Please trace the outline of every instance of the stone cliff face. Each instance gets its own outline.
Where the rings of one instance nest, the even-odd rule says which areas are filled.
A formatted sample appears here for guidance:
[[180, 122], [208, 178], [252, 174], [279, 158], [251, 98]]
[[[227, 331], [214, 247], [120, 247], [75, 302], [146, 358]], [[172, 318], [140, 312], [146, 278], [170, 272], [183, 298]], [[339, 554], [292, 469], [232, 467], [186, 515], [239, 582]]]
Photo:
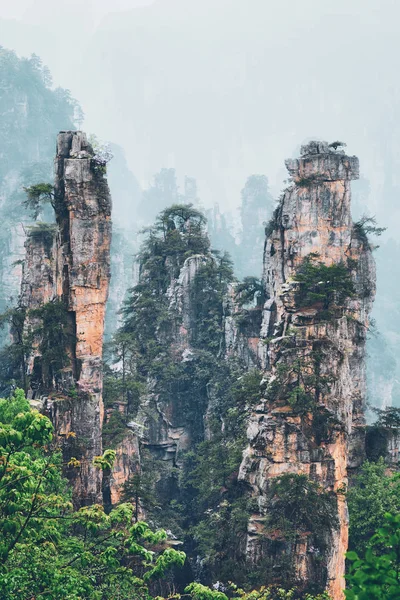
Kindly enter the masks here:
[[[345, 493], [349, 469], [356, 468], [364, 456], [365, 345], [369, 314], [375, 293], [374, 264], [365, 231], [353, 225], [350, 208], [350, 181], [358, 177], [358, 160], [321, 143], [312, 142], [301, 149], [301, 158], [286, 163], [293, 182], [285, 191], [268, 227], [264, 255], [263, 291], [259, 305], [248, 309], [237, 304], [236, 284], [229, 283], [225, 300], [218, 299], [223, 327], [213, 355], [214, 365], [233, 359], [245, 370], [262, 367], [263, 375], [261, 401], [252, 406], [247, 429], [247, 443], [238, 477], [241, 493], [248, 491], [259, 508], [249, 520], [246, 551], [249, 562], [257, 565], [290, 563], [291, 576], [302, 588], [314, 583], [320, 589], [327, 588], [335, 600], [343, 598], [344, 555], [347, 547], [348, 523]], [[135, 474], [152, 472], [152, 480], [161, 496], [173, 501], [176, 492], [176, 468], [181, 469], [183, 452], [197, 447], [198, 442], [212, 439], [210, 424], [219, 412], [218, 388], [197, 378], [196, 365], [205, 365], [204, 348], [199, 340], [199, 312], [208, 280], [197, 276], [214, 267], [217, 259], [209, 253], [189, 255], [178, 270], [166, 261], [166, 284], [159, 299], [164, 315], [154, 334], [160, 354], [146, 377], [135, 414], [126, 415], [128, 402], [118, 402], [107, 410], [109, 416], [118, 411], [124, 415], [126, 430], [116, 445], [117, 457], [112, 471], [102, 487], [100, 474], [92, 466], [93, 457], [102, 453], [101, 430], [103, 417], [101, 360], [104, 318], [110, 272], [109, 256], [111, 233], [109, 191], [101, 168], [93, 161], [91, 149], [82, 133], [61, 132], [57, 145], [55, 197], [56, 226], [44, 229], [37, 225], [28, 233], [20, 306], [26, 310], [25, 332], [32, 334], [32, 350], [27, 361], [31, 397], [50, 413], [63, 448], [65, 463], [77, 458], [80, 466], [66, 470], [74, 486], [77, 505], [101, 500], [102, 493], [108, 505], [121, 502], [123, 486]], [[286, 474], [305, 475], [333, 498], [338, 524], [322, 531], [323, 543], [319, 549], [310, 530], [288, 539], [279, 527], [267, 527], [273, 479]], [[43, 306], [56, 310], [64, 355], [49, 362], [48, 315]], [[159, 376], [158, 365], [171, 370]], [[202, 383], [197, 390], [190, 388], [194, 381]], [[276, 570], [270, 581], [280, 580]]]
[[193, 333], [196, 326], [196, 315], [191, 296], [191, 291], [196, 275], [201, 267], [213, 260], [211, 256], [197, 254], [186, 259], [180, 271], [178, 279], [172, 278], [171, 283], [167, 291], [167, 296], [170, 302], [169, 311], [174, 317], [175, 325], [174, 329], [173, 344], [177, 351], [184, 353], [183, 359], [191, 352], [191, 344], [193, 337]]
[[116, 455], [109, 481], [103, 483], [106, 483], [105, 492], [105, 499], [110, 505], [114, 506], [122, 501], [122, 495], [124, 484], [135, 474], [140, 473], [140, 449], [139, 444], [140, 436], [133, 431], [128, 431], [121, 442], [116, 446]]
[[[368, 318], [375, 292], [375, 268], [366, 236], [352, 225], [350, 181], [359, 175], [358, 159], [333, 150], [324, 142], [313, 142], [301, 148], [301, 158], [285, 162], [294, 183], [285, 190], [272, 220], [268, 227], [264, 258], [264, 280], [266, 296], [259, 345], [259, 357], [264, 369], [264, 395], [251, 414], [247, 432], [248, 446], [244, 454], [239, 477], [250, 485], [252, 494], [257, 500], [260, 512], [250, 519], [247, 546], [248, 555], [256, 562], [263, 560], [263, 516], [268, 511], [267, 498], [272, 478], [286, 473], [305, 474], [336, 496], [339, 527], [327, 533], [327, 552], [318, 558], [308, 535], [298, 538], [286, 559], [292, 560], [295, 577], [300, 583], [323, 582], [335, 600], [343, 597], [344, 556], [347, 548], [348, 520], [345, 494], [349, 468], [357, 466], [363, 457], [365, 382], [365, 346]], [[327, 300], [315, 297], [299, 300], [300, 286], [298, 278], [305, 260], [327, 266], [342, 265], [351, 271], [354, 289], [340, 302], [335, 291], [330, 307]], [[280, 551], [288, 553], [288, 547], [283, 544]]]
[[[102, 350], [105, 308], [108, 292], [110, 273], [111, 201], [103, 166], [95, 163], [92, 150], [83, 132], [61, 132], [58, 137], [55, 164], [54, 206], [57, 225], [53, 228], [40, 226], [32, 227], [26, 242], [26, 254], [21, 291], [21, 306], [26, 309], [25, 332], [33, 334], [33, 351], [28, 358], [28, 375], [30, 379], [30, 395], [41, 402], [53, 421], [57, 435], [63, 440], [64, 461], [68, 462], [72, 457], [80, 461], [80, 466], [66, 470], [75, 488], [74, 498], [78, 505], [101, 501], [101, 475], [93, 468], [92, 459], [102, 453], [101, 432], [103, 414], [102, 391]], [[60, 345], [57, 367], [54, 355], [56, 344]], [[53, 310], [53, 322], [46, 316]]]
[[[156, 381], [148, 380], [148, 392], [141, 397], [140, 405], [135, 418], [127, 423], [128, 430], [122, 441], [116, 446], [117, 456], [111, 475], [109, 492], [111, 503], [115, 504], [121, 497], [123, 486], [131, 476], [141, 471], [141, 456], [145, 450], [155, 459], [160, 468], [153, 471], [155, 481], [163, 477], [179, 464], [182, 452], [189, 449], [191, 445], [190, 433], [186, 425], [184, 417], [178, 409], [174, 398], [166, 398], [155, 389]], [[172, 336], [169, 341], [168, 350], [177, 363], [192, 361], [194, 356], [191, 342], [195, 325], [194, 307], [192, 306], [191, 291], [198, 270], [213, 258], [208, 255], [198, 254], [187, 258], [181, 268], [178, 277], [171, 276], [170, 284], [166, 292], [168, 303], [168, 313], [172, 323]]]
[[105, 311], [110, 275], [111, 203], [108, 186], [100, 167], [96, 167], [91, 157], [91, 150], [84, 135], [78, 132], [59, 134], [57, 145], [55, 191], [56, 205], [56, 216], [60, 234], [59, 243], [62, 253], [62, 263], [57, 283], [58, 287], [57, 292], [67, 304], [68, 310], [74, 319], [76, 331], [75, 356], [75, 375], [81, 389], [101, 394], [101, 362]]
[[238, 317], [240, 317], [240, 308], [238, 305], [236, 296], [237, 292], [237, 284], [231, 284], [225, 300], [224, 313], [224, 338], [225, 354], [226, 358], [236, 358], [240, 360], [240, 363], [248, 369], [258, 368], [260, 365], [260, 358], [258, 350], [260, 331], [260, 318], [262, 315], [260, 306], [252, 307], [246, 311], [246, 318], [243, 324], [238, 323]]

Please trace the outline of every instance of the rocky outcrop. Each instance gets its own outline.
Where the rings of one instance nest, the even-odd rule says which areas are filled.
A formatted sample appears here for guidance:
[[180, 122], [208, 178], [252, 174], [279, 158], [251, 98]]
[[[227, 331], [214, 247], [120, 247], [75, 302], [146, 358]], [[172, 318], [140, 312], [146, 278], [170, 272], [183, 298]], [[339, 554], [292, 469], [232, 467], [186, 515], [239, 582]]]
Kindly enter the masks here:
[[261, 311], [261, 306], [251, 307], [245, 310], [239, 307], [237, 301], [237, 285], [231, 283], [224, 304], [224, 336], [225, 356], [228, 358], [235, 358], [239, 359], [240, 363], [248, 369], [258, 368], [260, 364], [258, 348], [259, 343]]
[[[57, 434], [63, 441], [64, 462], [72, 465], [71, 458], [80, 461], [66, 470], [74, 486], [74, 499], [77, 504], [87, 504], [101, 500], [101, 475], [92, 465], [92, 459], [102, 453], [101, 432], [103, 414], [102, 391], [102, 351], [105, 309], [110, 276], [111, 201], [103, 166], [93, 158], [94, 153], [84, 133], [67, 131], [58, 135], [55, 168], [54, 208], [57, 226], [53, 227], [38, 225], [29, 232], [26, 243], [26, 255], [21, 290], [21, 305], [27, 310], [25, 329], [34, 333], [33, 351], [28, 359], [28, 373], [31, 383], [30, 396], [42, 400], [44, 408], [52, 419]], [[42, 352], [47, 339], [47, 353]]]
[[[25, 368], [28, 375], [34, 374], [35, 360], [40, 361], [40, 332], [42, 325], [42, 320], [37, 312], [41, 307], [54, 299], [54, 286], [56, 278], [56, 230], [54, 226], [40, 224], [28, 229], [25, 244], [25, 257], [23, 266], [19, 304], [25, 312], [24, 332], [26, 336], [33, 335], [31, 351], [27, 355]], [[31, 384], [30, 395], [33, 396], [36, 390], [36, 381], [31, 377], [30, 386]]]
[[[112, 471], [109, 483], [109, 494], [111, 502], [115, 503], [120, 497], [124, 484], [135, 474], [142, 471], [141, 454], [148, 453], [155, 461], [152, 474], [155, 483], [168, 475], [172, 468], [179, 466], [183, 452], [191, 447], [191, 435], [184, 416], [180, 410], [175, 396], [157, 391], [157, 381], [148, 377], [147, 392], [141, 396], [139, 409], [132, 420], [127, 423], [126, 435], [117, 448], [117, 459]], [[187, 258], [180, 269], [178, 276], [174, 278], [172, 267], [170, 282], [165, 294], [168, 316], [171, 327], [167, 339], [163, 339], [165, 333], [157, 332], [174, 362], [183, 363], [195, 360], [195, 351], [192, 344], [195, 333], [196, 323], [195, 308], [192, 297], [193, 285], [199, 269], [213, 259], [211, 255], [197, 254]], [[126, 448], [133, 449], [131, 454], [124, 456]]]
[[121, 502], [124, 486], [133, 475], [140, 472], [140, 460], [139, 437], [132, 431], [128, 431], [121, 442], [116, 447], [116, 457], [107, 487], [109, 491], [109, 504], [114, 506]]
[[[250, 485], [253, 497], [257, 499], [259, 512], [250, 519], [247, 548], [248, 556], [256, 561], [263, 560], [262, 538], [268, 537], [263, 528], [263, 518], [268, 510], [268, 493], [272, 479], [286, 473], [305, 474], [336, 496], [339, 527], [326, 532], [327, 550], [323, 556], [317, 554], [311, 543], [311, 535], [298, 538], [290, 554], [296, 579], [302, 585], [325, 581], [327, 589], [335, 600], [343, 598], [345, 556], [348, 534], [348, 517], [344, 492], [347, 485], [348, 469], [360, 463], [364, 453], [365, 349], [368, 318], [375, 292], [375, 267], [365, 233], [352, 226], [350, 181], [359, 175], [358, 159], [334, 150], [323, 142], [313, 142], [301, 148], [300, 159], [285, 161], [293, 182], [284, 192], [273, 218], [268, 226], [264, 258], [264, 280], [266, 297], [259, 346], [259, 358], [265, 371], [263, 397], [252, 412], [247, 430], [248, 442], [240, 470], [240, 479]], [[341, 265], [351, 272], [354, 289], [340, 300], [336, 291], [331, 303], [320, 298], [299, 300], [300, 284], [296, 279], [306, 259], [328, 266]]]
[[[211, 255], [199, 254], [191, 256], [184, 261], [177, 278], [172, 277], [170, 285], [166, 293], [169, 303], [168, 311], [173, 324], [172, 337], [170, 341], [170, 351], [177, 363], [195, 360], [195, 352], [193, 347], [196, 325], [196, 307], [192, 297], [193, 285], [199, 269], [213, 259]], [[190, 448], [191, 442], [191, 436], [186, 426], [184, 417], [178, 409], [174, 398], [161, 397], [157, 394], [150, 393], [144, 401], [138, 416], [143, 418], [144, 426], [143, 444], [149, 448], [158, 457], [174, 466], [179, 462], [181, 452]], [[150, 382], [150, 392], [154, 384]]]
[[390, 469], [397, 470], [400, 462], [400, 428], [396, 427], [390, 427], [379, 425], [367, 426], [366, 433], [366, 455], [368, 460], [373, 461], [377, 461], [381, 456], [383, 458]]
[[184, 358], [188, 356], [191, 352], [191, 346], [196, 326], [196, 308], [193, 304], [191, 294], [192, 286], [199, 269], [213, 259], [211, 255], [196, 254], [191, 256], [186, 259], [180, 271], [178, 278], [171, 278], [171, 283], [167, 291], [167, 297], [169, 300], [169, 311], [174, 321], [173, 345], [176, 349], [175, 352], [181, 352]]

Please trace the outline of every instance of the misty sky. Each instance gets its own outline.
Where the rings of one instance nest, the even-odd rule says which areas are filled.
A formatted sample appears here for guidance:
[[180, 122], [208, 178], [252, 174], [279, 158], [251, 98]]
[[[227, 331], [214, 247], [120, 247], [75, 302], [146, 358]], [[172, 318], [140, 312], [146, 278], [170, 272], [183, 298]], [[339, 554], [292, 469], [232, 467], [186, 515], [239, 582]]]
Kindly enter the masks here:
[[370, 185], [369, 205], [384, 226], [400, 223], [400, 214], [397, 201], [400, 184], [400, 98], [398, 78], [400, 55], [399, 21], [400, 3], [396, 0], [107, 0], [14, 0], [12, 4], [3, 0], [0, 4], [0, 43], [21, 55], [38, 54], [51, 70], [56, 84], [68, 88], [81, 103], [86, 114], [84, 129], [124, 147], [131, 170], [143, 186], [160, 167], [175, 167], [181, 181], [185, 174], [198, 178], [201, 198], [207, 206], [217, 201], [225, 208], [237, 206], [245, 178], [252, 173], [266, 173], [277, 195], [287, 174], [282, 162], [297, 151], [300, 143], [309, 138], [347, 141], [349, 153], [360, 156], [361, 170]]

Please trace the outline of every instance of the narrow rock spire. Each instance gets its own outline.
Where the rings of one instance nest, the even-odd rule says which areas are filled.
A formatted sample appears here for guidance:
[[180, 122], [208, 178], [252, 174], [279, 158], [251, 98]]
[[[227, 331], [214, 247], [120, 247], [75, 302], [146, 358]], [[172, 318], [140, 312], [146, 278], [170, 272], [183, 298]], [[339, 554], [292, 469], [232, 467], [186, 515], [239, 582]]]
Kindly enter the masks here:
[[[324, 142], [311, 142], [301, 148], [301, 158], [285, 161], [293, 182], [283, 193], [273, 218], [267, 227], [264, 260], [265, 303], [258, 354], [265, 371], [265, 391], [262, 399], [252, 412], [247, 433], [248, 441], [240, 471], [240, 479], [250, 484], [253, 496], [257, 499], [259, 511], [250, 519], [247, 548], [249, 557], [256, 562], [268, 559], [289, 561], [291, 573], [301, 587], [314, 583], [327, 588], [334, 600], [343, 599], [345, 556], [348, 539], [348, 519], [345, 492], [347, 487], [348, 469], [360, 463], [364, 453], [365, 347], [368, 319], [375, 293], [375, 268], [367, 238], [352, 222], [350, 180], [359, 178], [358, 159], [335, 150]], [[303, 533], [290, 542], [279, 529], [265, 533], [272, 481], [284, 474], [304, 474], [332, 496], [337, 507], [338, 525], [319, 534], [321, 548], [315, 548], [313, 531]], [[335, 267], [336, 282], [331, 285], [330, 276], [324, 267]], [[328, 278], [322, 289], [324, 272]]]
[[[28, 361], [28, 374], [30, 381], [30, 396], [40, 402], [53, 421], [56, 434], [62, 445], [65, 470], [74, 487], [74, 502], [77, 506], [101, 501], [101, 473], [92, 466], [92, 459], [102, 453], [101, 433], [103, 414], [102, 389], [102, 352], [105, 310], [110, 277], [111, 200], [103, 165], [97, 163], [85, 134], [79, 131], [69, 131], [58, 134], [55, 167], [54, 205], [56, 221], [54, 228], [32, 227], [26, 242], [26, 256], [21, 291], [21, 304], [26, 310], [25, 331], [34, 333], [33, 349]], [[60, 345], [56, 361], [52, 354], [56, 349], [55, 337]], [[44, 356], [45, 343], [49, 346]], [[51, 323], [50, 310], [53, 315]]]

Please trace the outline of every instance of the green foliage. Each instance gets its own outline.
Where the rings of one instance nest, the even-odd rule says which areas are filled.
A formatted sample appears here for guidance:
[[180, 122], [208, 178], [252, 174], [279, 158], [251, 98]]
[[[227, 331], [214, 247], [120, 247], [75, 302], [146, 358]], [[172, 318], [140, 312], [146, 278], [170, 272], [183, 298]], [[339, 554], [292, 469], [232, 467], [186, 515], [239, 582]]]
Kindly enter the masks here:
[[111, 470], [116, 457], [116, 451], [111, 449], [106, 449], [103, 454], [103, 455], [95, 457], [93, 461], [94, 466], [95, 466], [103, 471]]
[[[105, 382], [105, 398], [108, 405], [121, 398], [137, 409], [141, 395], [148, 394], [148, 381], [151, 380], [151, 392], [161, 402], [173, 408], [173, 420], [188, 430], [194, 445], [204, 442], [204, 418], [211, 390], [219, 397], [218, 414], [214, 414], [209, 425], [217, 439], [214, 447], [218, 449], [218, 440], [224, 449], [223, 458], [213, 455], [212, 460], [219, 472], [212, 474], [214, 495], [199, 500], [199, 511], [219, 503], [221, 481], [232, 487], [236, 480], [244, 438], [245, 391], [239, 379], [243, 372], [219, 357], [221, 350], [224, 299], [229, 283], [233, 278], [231, 262], [225, 254], [210, 253], [203, 215], [190, 205], [172, 205], [159, 215], [154, 226], [147, 230], [147, 235], [139, 254], [141, 268], [139, 284], [132, 290], [123, 310], [123, 323], [116, 335], [112, 347], [113, 360], [118, 364], [118, 371], [108, 370]], [[135, 474], [125, 487], [124, 498], [132, 498], [137, 508], [140, 501], [156, 522], [161, 522], [178, 533], [194, 514], [193, 527], [197, 526], [203, 515], [193, 512], [196, 492], [189, 481], [178, 481], [177, 472], [163, 472], [161, 460], [150, 464], [148, 456], [143, 464], [143, 473]], [[190, 286], [191, 325], [193, 358], [182, 362], [170, 348], [176, 326], [182, 317], [170, 309], [170, 301], [166, 293], [173, 279], [178, 277], [185, 259], [196, 254], [204, 257]], [[112, 446], [124, 433], [124, 418], [114, 412], [104, 428], [104, 442]], [[184, 464], [189, 465], [192, 459], [202, 464], [199, 469], [205, 468], [211, 446], [207, 444], [196, 454], [187, 456]], [[152, 419], [158, 420], [158, 411], [150, 405], [146, 408], [151, 429]], [[147, 472], [162, 473], [159, 483], [154, 476], [152, 486], [146, 479]], [[225, 435], [221, 433], [221, 419], [226, 423]], [[200, 534], [199, 545], [205, 546], [206, 542]], [[260, 376], [254, 387], [259, 388]], [[249, 387], [249, 399], [254, 392]], [[162, 514], [157, 508], [160, 504], [163, 508]], [[191, 531], [186, 538], [193, 539]], [[206, 524], [203, 529], [207, 538]]]
[[0, 327], [9, 326], [13, 337], [12, 343], [7, 344], [0, 350], [0, 380], [3, 386], [9, 389], [16, 386], [21, 387], [27, 392], [28, 382], [26, 372], [26, 359], [32, 348], [33, 339], [31, 333], [27, 332], [24, 327], [26, 312], [25, 308], [18, 307], [5, 311], [0, 317]]
[[139, 256], [141, 262], [142, 272], [150, 270], [147, 281], [153, 276], [161, 287], [156, 288], [160, 291], [165, 289], [165, 282], [168, 286], [169, 281], [156, 278], [156, 264], [162, 264], [165, 270], [164, 276], [170, 275], [166, 262], [168, 258], [173, 270], [174, 275], [188, 256], [205, 253], [209, 248], [209, 242], [204, 229], [206, 221], [204, 216], [190, 204], [174, 204], [161, 212], [156, 219], [154, 226], [147, 229], [147, 237], [142, 246]]
[[388, 407], [382, 410], [374, 407], [370, 407], [371, 411], [376, 414], [377, 418], [373, 424], [367, 427], [366, 434], [366, 451], [368, 459], [372, 461], [376, 461], [381, 457], [385, 457], [387, 454], [389, 441], [392, 436], [397, 434], [400, 428], [400, 409], [395, 407]]
[[238, 600], [293, 600], [300, 597], [304, 600], [332, 600], [328, 593], [324, 592], [316, 595], [304, 594], [300, 594], [293, 588], [289, 590], [276, 586], [270, 586], [266, 587], [263, 587], [259, 590], [254, 590], [250, 592], [246, 592], [242, 590], [237, 590], [236, 592]]
[[40, 360], [40, 368], [38, 364], [38, 371], [32, 375], [37, 378], [37, 383], [42, 385], [47, 389], [53, 387], [53, 383], [63, 368], [69, 364], [69, 359], [67, 351], [75, 342], [75, 339], [70, 330], [70, 326], [68, 318], [68, 313], [65, 304], [62, 300], [55, 300], [45, 304], [38, 309], [29, 311], [30, 316], [38, 320], [38, 325], [33, 327], [32, 332], [33, 338], [39, 340]]
[[388, 429], [393, 429], [395, 430], [400, 429], [400, 408], [394, 407], [388, 407], [384, 409], [379, 409], [375, 407], [372, 407], [372, 411], [377, 415], [377, 419], [374, 424], [375, 427], [383, 428]]
[[204, 229], [205, 217], [190, 205], [174, 205], [161, 212], [156, 220], [155, 225], [147, 230], [147, 235], [139, 254], [141, 269], [140, 281], [131, 291], [122, 311], [124, 322], [116, 340], [117, 345], [121, 339], [121, 335], [125, 334], [124, 343], [129, 345], [129, 352], [136, 355], [136, 367], [139, 375], [147, 375], [149, 365], [162, 354], [162, 346], [166, 344], [170, 338], [172, 323], [168, 308], [169, 304], [166, 292], [172, 278], [177, 277], [186, 258], [196, 254], [208, 253], [209, 242]]
[[335, 150], [336, 150], [339, 148], [343, 148], [347, 146], [347, 144], [343, 142], [339, 141], [335, 141], [329, 144], [329, 146]]
[[284, 539], [294, 541], [300, 536], [305, 535], [311, 538], [312, 544], [321, 552], [325, 552], [327, 548], [327, 541], [333, 529], [337, 528], [338, 522], [336, 499], [335, 495], [324, 491], [320, 486], [305, 475], [289, 474], [289, 473], [273, 479], [268, 495], [269, 500], [266, 525], [266, 536], [270, 535], [272, 531], [278, 531]]
[[315, 253], [311, 253], [303, 259], [301, 266], [297, 271], [293, 279], [299, 284], [299, 288], [295, 296], [295, 300], [298, 307], [305, 307], [317, 304], [321, 304], [325, 312], [335, 308], [344, 308], [346, 301], [354, 296], [355, 290], [348, 267], [342, 262], [333, 264], [329, 266], [318, 260], [319, 255]]
[[[209, 253], [209, 242], [204, 229], [205, 217], [190, 205], [174, 205], [164, 210], [157, 218], [155, 225], [147, 231], [147, 236], [139, 254], [141, 269], [139, 284], [132, 289], [123, 309], [123, 324], [115, 336], [112, 348], [113, 360], [121, 366], [116, 372], [108, 370], [105, 382], [105, 400], [111, 406], [116, 399], [127, 402], [129, 413], [134, 413], [139, 404], [140, 396], [146, 392], [146, 384], [149, 377], [153, 378], [157, 392], [165, 403], [172, 400], [196, 437], [201, 437], [203, 428], [198, 421], [207, 400], [207, 385], [215, 367], [215, 355], [219, 354], [222, 330], [223, 298], [228, 282], [233, 278], [231, 264], [227, 256]], [[166, 293], [172, 279], [178, 277], [185, 259], [196, 254], [204, 255], [203, 265], [199, 268], [191, 288], [192, 322], [193, 345], [200, 351], [195, 361], [179, 362], [170, 352], [169, 345], [172, 341], [174, 329], [181, 317], [170, 310]]]
[[264, 302], [265, 293], [262, 280], [256, 277], [251, 276], [247, 276], [235, 287], [235, 297], [237, 305], [241, 307], [248, 305], [262, 306]]
[[362, 465], [360, 472], [352, 486], [348, 489], [347, 498], [350, 518], [349, 545], [350, 549], [362, 554], [368, 541], [376, 530], [384, 525], [386, 512], [396, 515], [400, 513], [400, 483], [398, 474], [392, 475], [386, 474], [386, 466], [382, 458], [375, 463], [367, 461]]
[[[186, 555], [169, 547], [165, 530], [153, 532], [145, 522], [134, 522], [135, 507], [130, 503], [121, 504], [107, 515], [101, 505], [86, 506], [77, 511], [73, 510], [69, 491], [61, 473], [61, 460], [59, 452], [52, 445], [52, 425], [48, 418], [30, 409], [22, 390], [17, 390], [12, 398], [0, 402], [0, 598], [6, 600], [25, 600], [33, 597], [51, 600], [57, 598], [100, 600], [132, 598], [150, 600], [152, 582], [164, 576], [169, 569], [183, 565]], [[110, 469], [115, 456], [114, 451], [106, 450], [102, 456], [94, 460], [100, 469]]]
[[249, 592], [244, 592], [246, 591], [239, 589], [235, 589], [236, 586], [232, 586], [235, 590], [235, 596], [241, 600], [294, 600], [295, 589], [287, 590], [280, 587], [264, 586], [257, 590], [253, 590]]
[[27, 208], [32, 211], [32, 218], [36, 221], [42, 209], [42, 208], [45, 203], [50, 203], [53, 207], [54, 203], [54, 188], [52, 184], [46, 183], [37, 183], [39, 184], [34, 184], [28, 187], [23, 188], [27, 196], [23, 204]]
[[228, 284], [233, 278], [232, 262], [226, 253], [221, 255], [215, 251], [212, 259], [208, 260], [198, 270], [190, 290], [191, 302], [193, 309], [193, 337], [192, 341], [197, 347], [216, 354], [220, 351], [223, 329], [223, 303]]
[[[5, 384], [12, 384], [16, 381], [26, 392], [30, 384], [33, 389], [47, 389], [52, 388], [62, 369], [70, 363], [67, 351], [75, 344], [75, 338], [72, 334], [67, 310], [63, 301], [55, 300], [45, 304], [37, 309], [31, 309], [28, 314], [26, 309], [18, 307], [7, 311], [0, 317], [0, 325], [9, 324], [13, 338], [12, 342], [4, 348], [1, 354], [1, 361], [0, 380]], [[35, 346], [40, 350], [40, 357], [35, 358], [33, 371], [28, 381], [26, 364]], [[76, 395], [76, 390], [72, 393]]]
[[103, 425], [103, 429], [102, 433], [103, 437], [103, 444], [108, 447], [112, 448], [116, 448], [117, 446], [123, 439], [126, 434], [126, 421], [124, 417], [118, 410], [114, 410]]
[[[231, 583], [227, 591], [228, 596], [223, 592], [217, 590], [213, 590], [199, 583], [191, 583], [185, 590], [193, 600], [228, 600], [228, 597], [237, 600], [293, 600], [300, 597], [294, 588], [289, 590], [276, 586], [263, 586], [259, 589], [250, 591], [246, 591]], [[302, 595], [303, 600], [332, 600], [326, 592], [313, 596], [309, 594]]]
[[360, 556], [354, 551], [347, 552], [347, 558], [351, 563], [349, 572], [346, 576], [348, 588], [345, 592], [346, 599], [351, 600], [397, 600], [400, 596], [400, 514], [393, 515], [386, 512], [383, 524], [377, 530], [368, 543], [366, 552]]
[[22, 389], [17, 388], [14, 392], [13, 396], [9, 399], [0, 399], [0, 423], [11, 423], [12, 421], [18, 414], [27, 412], [29, 409], [29, 404]]
[[353, 227], [356, 234], [362, 240], [368, 244], [368, 235], [372, 235], [381, 236], [383, 232], [388, 228], [384, 227], [378, 227], [376, 217], [370, 217], [366, 215], [363, 215], [360, 220], [354, 223]]
[[304, 352], [302, 346], [296, 346], [296, 328], [292, 331], [288, 330], [288, 336], [282, 342], [285, 348], [284, 358], [277, 364], [275, 373], [268, 383], [265, 393], [266, 398], [271, 402], [277, 402], [281, 404], [289, 404], [294, 412], [300, 415], [312, 414], [314, 423], [314, 432], [318, 439], [328, 439], [330, 426], [335, 424], [328, 413], [321, 408], [320, 403], [324, 395], [328, 393], [334, 380], [330, 375], [322, 372], [323, 357], [329, 350], [329, 344], [315, 341], [311, 350]]
[[109, 352], [108, 362], [116, 364], [118, 368], [111, 368], [109, 363], [105, 362], [103, 368], [103, 399], [107, 407], [112, 407], [116, 401], [125, 403], [128, 416], [134, 416], [138, 409], [141, 395], [146, 392], [145, 379], [139, 375], [136, 368], [138, 356], [136, 340], [131, 333], [123, 331], [121, 328], [114, 336], [112, 342], [106, 347], [106, 351]]
[[256, 370], [243, 375], [234, 365], [220, 366], [218, 376], [209, 377], [210, 394], [219, 400], [208, 419], [209, 439], [200, 443], [195, 450], [185, 453], [180, 485], [181, 493], [179, 501], [183, 528], [186, 532], [186, 540], [196, 547], [196, 553], [202, 557], [204, 570], [214, 579], [218, 578], [224, 581], [234, 580], [241, 583], [245, 580], [247, 568], [243, 559], [249, 515], [255, 509], [238, 479], [238, 474], [243, 452], [246, 443], [245, 430], [247, 413], [259, 398], [261, 374]]
[[190, 594], [190, 597], [194, 600], [228, 600], [228, 597], [223, 593], [209, 588], [199, 583], [194, 582], [185, 588], [185, 593]]
[[138, 472], [134, 474], [124, 483], [123, 488], [122, 498], [124, 502], [132, 502], [135, 508], [135, 512], [134, 516], [136, 521], [138, 520], [139, 510], [141, 505], [145, 506], [147, 511], [152, 510], [157, 504], [154, 487], [155, 489], [153, 474], [150, 468], [148, 470], [148, 460], [146, 460], [145, 452], [143, 452], [142, 461], [142, 472]]

